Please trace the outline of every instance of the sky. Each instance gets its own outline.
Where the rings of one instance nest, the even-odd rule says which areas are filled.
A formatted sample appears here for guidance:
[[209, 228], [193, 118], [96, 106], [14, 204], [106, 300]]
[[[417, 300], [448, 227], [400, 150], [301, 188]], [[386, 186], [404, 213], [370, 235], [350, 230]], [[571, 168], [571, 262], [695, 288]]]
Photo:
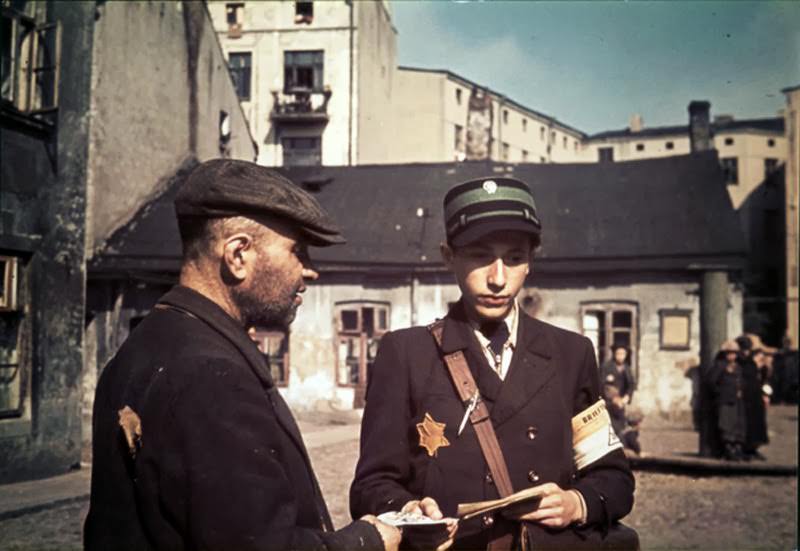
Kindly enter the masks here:
[[589, 133], [626, 127], [632, 114], [641, 114], [646, 127], [688, 123], [687, 106], [691, 100], [710, 100], [712, 115], [731, 114], [738, 119], [772, 117], [786, 104], [781, 89], [800, 84], [800, 2], [763, 1], [627, 2], [440, 1], [401, 0], [390, 3], [396, 30], [399, 65], [447, 70], [501, 93], [522, 104]]

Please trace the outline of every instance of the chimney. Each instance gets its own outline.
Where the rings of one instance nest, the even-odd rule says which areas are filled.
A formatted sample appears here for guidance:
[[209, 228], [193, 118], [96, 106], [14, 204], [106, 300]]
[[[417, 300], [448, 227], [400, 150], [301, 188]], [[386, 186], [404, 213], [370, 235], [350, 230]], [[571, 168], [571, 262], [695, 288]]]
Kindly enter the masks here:
[[689, 117], [689, 123], [690, 145], [691, 153], [711, 150], [713, 148], [710, 123], [710, 102], [706, 101], [693, 101], [688, 105]]
[[643, 120], [641, 114], [634, 114], [630, 116], [629, 123], [629, 128], [632, 133], [636, 133], [641, 131], [643, 127]]

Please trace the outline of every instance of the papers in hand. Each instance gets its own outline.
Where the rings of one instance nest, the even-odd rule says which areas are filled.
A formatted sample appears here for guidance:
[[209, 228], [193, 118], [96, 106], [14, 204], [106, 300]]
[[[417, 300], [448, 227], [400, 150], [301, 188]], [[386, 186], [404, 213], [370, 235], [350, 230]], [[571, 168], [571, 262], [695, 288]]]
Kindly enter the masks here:
[[377, 516], [378, 520], [387, 524], [397, 527], [420, 526], [445, 525], [456, 521], [456, 519], [449, 518], [445, 518], [437, 520], [428, 517], [417, 513], [390, 511]]
[[540, 500], [543, 496], [544, 492], [541, 485], [529, 488], [500, 499], [469, 503], [462, 504], [458, 504], [457, 515], [459, 519], [464, 520], [492, 511], [518, 505], [524, 502], [530, 502], [531, 509], [535, 509], [534, 503]]

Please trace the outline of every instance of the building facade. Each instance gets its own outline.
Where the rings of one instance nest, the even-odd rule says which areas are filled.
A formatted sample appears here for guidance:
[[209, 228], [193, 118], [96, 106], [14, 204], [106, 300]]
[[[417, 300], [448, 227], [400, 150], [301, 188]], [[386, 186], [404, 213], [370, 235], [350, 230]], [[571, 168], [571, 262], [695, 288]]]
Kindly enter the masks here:
[[[94, 390], [98, 374], [108, 357], [98, 355], [98, 343], [107, 340], [107, 311], [122, 307], [114, 288], [89, 277], [87, 267], [98, 249], [145, 204], [202, 160], [224, 155], [252, 160], [256, 152], [206, 9], [202, 3], [162, 2], [140, 3], [3, 2], [2, 23], [10, 39], [2, 51], [2, 108], [0, 112], [2, 185], [0, 189], [0, 325], [0, 482], [60, 473], [88, 458]], [[159, 80], [142, 80], [142, 75], [159, 75]]]
[[[666, 413], [690, 408], [691, 384], [684, 371], [701, 356], [712, 354], [724, 339], [741, 333], [742, 296], [739, 275], [744, 262], [744, 241], [714, 152], [617, 164], [514, 164], [478, 162], [280, 169], [292, 180], [312, 193], [342, 226], [347, 245], [311, 251], [312, 258], [322, 277], [309, 285], [294, 323], [288, 332], [257, 330], [254, 336], [264, 354], [268, 355], [274, 379], [294, 409], [362, 407], [371, 366], [382, 336], [387, 331], [430, 322], [444, 315], [461, 294], [454, 279], [442, 264], [438, 250], [444, 234], [440, 204], [447, 189], [458, 182], [477, 177], [514, 176], [531, 183], [544, 228], [543, 243], [534, 260], [532, 272], [519, 298], [521, 307], [540, 319], [586, 335], [596, 344], [599, 362], [609, 359], [614, 343], [629, 346], [640, 385], [635, 402], [647, 411]], [[180, 244], [171, 207], [173, 192], [168, 192], [145, 207], [91, 263], [91, 277], [125, 284], [117, 323], [109, 332], [125, 337], [133, 320], [151, 308], [165, 281], [178, 278]], [[610, 194], [623, 198], [610, 204], [602, 199]], [[596, 204], [609, 204], [597, 217]]]
[[229, 2], [212, 0], [207, 3], [217, 34], [224, 50], [245, 112], [259, 147], [258, 163], [269, 166], [298, 165], [348, 165], [373, 162], [387, 157], [388, 153], [380, 137], [392, 132], [385, 115], [391, 102], [396, 53], [396, 32], [392, 25], [388, 1], [366, 2]]

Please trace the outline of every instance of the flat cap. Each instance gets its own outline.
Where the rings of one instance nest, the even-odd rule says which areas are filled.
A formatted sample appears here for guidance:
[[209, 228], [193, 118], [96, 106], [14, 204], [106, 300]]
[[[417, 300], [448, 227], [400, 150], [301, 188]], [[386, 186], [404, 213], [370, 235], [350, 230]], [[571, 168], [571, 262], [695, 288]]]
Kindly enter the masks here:
[[279, 218], [295, 226], [311, 245], [326, 246], [346, 242], [337, 226], [314, 198], [289, 180], [275, 171], [251, 162], [231, 159], [214, 159], [203, 163], [193, 170], [178, 191], [174, 202], [177, 218], [192, 217], [217, 218], [222, 217], [264, 215]]
[[520, 231], [531, 234], [535, 245], [539, 243], [541, 227], [532, 193], [526, 183], [515, 179], [503, 177], [485, 177], [458, 184], [449, 190], [444, 199], [444, 216], [446, 233], [448, 242], [455, 246], [462, 246], [475, 241], [495, 231]]

